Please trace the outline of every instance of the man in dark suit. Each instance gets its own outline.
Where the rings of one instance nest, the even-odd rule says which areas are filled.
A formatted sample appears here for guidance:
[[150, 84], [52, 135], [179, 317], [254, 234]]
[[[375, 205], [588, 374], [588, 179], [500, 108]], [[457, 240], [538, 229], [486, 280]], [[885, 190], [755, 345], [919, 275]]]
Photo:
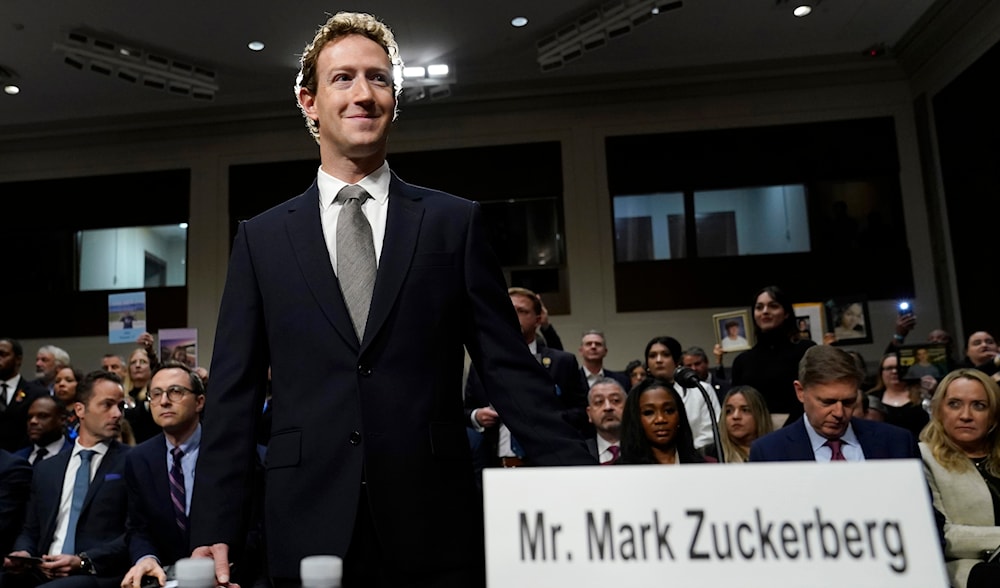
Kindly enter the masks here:
[[15, 538], [21, 530], [29, 495], [32, 473], [30, 465], [22, 458], [0, 449], [0, 553], [9, 553]]
[[616, 463], [620, 456], [620, 440], [621, 428], [626, 392], [622, 385], [616, 380], [611, 378], [601, 378], [589, 389], [587, 413], [589, 422], [594, 426], [596, 433], [587, 438], [587, 445], [593, 457], [603, 465], [608, 465]]
[[588, 390], [601, 378], [610, 378], [618, 382], [627, 393], [630, 387], [630, 381], [625, 373], [604, 369], [603, 362], [608, 352], [605, 335], [599, 330], [589, 330], [583, 334], [579, 351], [582, 362], [580, 373], [584, 381], [584, 389]]
[[713, 374], [710, 370], [709, 365], [709, 361], [706, 353], [701, 347], [693, 346], [686, 349], [682, 355], [682, 361], [684, 366], [689, 368], [695, 372], [700, 380], [713, 388], [721, 406], [726, 395], [731, 387], [731, 382], [723, 377], [720, 377], [718, 373]]
[[344, 557], [344, 586], [481, 586], [484, 582], [482, 506], [475, 484], [462, 404], [463, 344], [484, 381], [489, 399], [540, 465], [593, 464], [579, 433], [562, 420], [552, 383], [519, 336], [500, 268], [488, 244], [478, 204], [403, 182], [387, 168], [387, 139], [401, 83], [393, 68], [402, 64], [390, 30], [371, 15], [342, 13], [332, 16], [304, 51], [297, 89], [299, 105], [321, 150], [317, 182], [304, 193], [238, 226], [222, 301], [211, 368], [212, 392], [208, 397], [191, 513], [193, 555], [214, 557], [218, 582], [229, 582], [229, 549], [244, 538], [255, 451], [255, 425], [263, 407], [269, 366], [272, 378], [272, 428], [267, 450], [265, 523], [269, 570], [276, 585], [297, 585], [301, 557], [318, 553]]
[[18, 451], [28, 444], [26, 428], [28, 406], [34, 398], [47, 394], [47, 389], [43, 386], [28, 382], [19, 375], [23, 359], [23, 348], [19, 341], [9, 338], [0, 338], [0, 448], [12, 452]]
[[[533, 291], [518, 287], [510, 287], [507, 293], [516, 312], [523, 340], [530, 352], [545, 369], [555, 387], [555, 393], [562, 405], [561, 412], [564, 419], [582, 431], [588, 428], [586, 420], [586, 409], [587, 403], [576, 359], [572, 354], [547, 347], [538, 340], [536, 334], [541, 315], [541, 302]], [[482, 442], [476, 446], [482, 455], [476, 459], [487, 467], [519, 467], [531, 464], [531, 458], [505, 425], [501, 416], [490, 402], [478, 371], [472, 365], [467, 379], [465, 391], [465, 404], [470, 423], [475, 430], [483, 435]]]
[[14, 453], [23, 458], [33, 465], [54, 457], [61, 452], [72, 450], [73, 444], [66, 435], [66, 407], [59, 399], [53, 396], [43, 395], [35, 398], [28, 408], [27, 434], [30, 444]]
[[169, 360], [158, 367], [151, 378], [149, 391], [150, 409], [154, 421], [163, 431], [137, 446], [126, 458], [125, 472], [129, 513], [127, 541], [132, 568], [125, 575], [122, 584], [139, 588], [144, 576], [152, 576], [165, 584], [166, 576], [163, 568], [190, 554], [189, 512], [194, 480], [194, 469], [198, 459], [201, 439], [201, 416], [205, 402], [203, 383], [190, 367], [181, 362]]
[[809, 348], [800, 362], [798, 379], [794, 384], [798, 397], [804, 408], [804, 415], [799, 420], [754, 441], [750, 451], [750, 461], [862, 461], [870, 459], [919, 458], [920, 454], [914, 436], [907, 430], [883, 423], [851, 417], [854, 407], [859, 400], [858, 387], [863, 377], [852, 357], [840, 348], [824, 345]]
[[[128, 565], [127, 552], [124, 539], [127, 508], [126, 490], [123, 478], [125, 458], [129, 448], [115, 439], [120, 434], [124, 394], [120, 378], [103, 370], [89, 373], [78, 386], [78, 400], [73, 406], [80, 423], [79, 434], [73, 449], [43, 462], [34, 468], [31, 493], [24, 527], [14, 544], [12, 556], [41, 557], [44, 562], [30, 569], [9, 557], [4, 560], [3, 588], [33, 587], [43, 583], [54, 588], [113, 588], [118, 586]], [[69, 493], [64, 501], [64, 491]]]

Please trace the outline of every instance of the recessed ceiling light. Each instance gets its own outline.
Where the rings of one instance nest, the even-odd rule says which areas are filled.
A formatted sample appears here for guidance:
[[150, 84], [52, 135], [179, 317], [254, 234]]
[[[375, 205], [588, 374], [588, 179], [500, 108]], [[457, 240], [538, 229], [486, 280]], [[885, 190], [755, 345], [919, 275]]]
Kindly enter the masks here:
[[515, 16], [511, 21], [511, 25], [518, 28], [526, 26], [528, 23], [528, 19], [523, 16]]
[[449, 66], [446, 64], [432, 64], [427, 66], [427, 72], [428, 76], [435, 77], [443, 77], [448, 75], [449, 71]]
[[812, 7], [808, 5], [801, 5], [796, 7], [793, 11], [793, 15], [797, 17], [803, 17], [809, 15], [812, 11]]
[[260, 41], [250, 41], [247, 46], [250, 50], [255, 51], [260, 51], [265, 48], [265, 44]]
[[20, 91], [20, 87], [10, 84], [12, 85], [4, 85], [4, 92], [9, 95], [17, 95]]

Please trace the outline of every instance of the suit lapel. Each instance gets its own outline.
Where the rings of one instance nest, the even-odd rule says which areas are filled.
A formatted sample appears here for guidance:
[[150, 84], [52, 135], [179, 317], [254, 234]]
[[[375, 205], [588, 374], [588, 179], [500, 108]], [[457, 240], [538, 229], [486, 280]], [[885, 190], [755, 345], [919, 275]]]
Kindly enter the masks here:
[[860, 423], [859, 419], [851, 418], [851, 426], [856, 436], [866, 459], [877, 459], [887, 457], [884, 455], [880, 455], [882, 448], [878, 435], [869, 435], [870, 429], [867, 428], [864, 423]]
[[319, 209], [319, 193], [315, 181], [309, 189], [290, 203], [286, 225], [287, 233], [302, 275], [323, 313], [341, 336], [351, 347], [358, 348], [358, 341], [332, 265], [323, 234]]
[[385, 235], [381, 252], [371, 306], [362, 345], [362, 350], [370, 344], [387, 319], [409, 270], [415, 251], [425, 207], [415, 199], [408, 189], [407, 185], [392, 173], [389, 191], [389, 206], [387, 215]]
[[[56, 522], [60, 506], [63, 484], [72, 451], [64, 451], [47, 460], [53, 462], [53, 466], [44, 471], [54, 473], [46, 479], [39, 475], [37, 481], [33, 483], [40, 492], [48, 494], [50, 499], [45, 502], [51, 506], [44, 528], [46, 531], [41, 543], [47, 547], [51, 542], [54, 535]], [[34, 470], [36, 477], [38, 470]]]
[[87, 510], [105, 481], [105, 477], [115, 465], [121, 448], [117, 441], [112, 441], [109, 446], [107, 451], [102, 460], [94, 477], [89, 486], [88, 491], [81, 509], [81, 514]]
[[797, 460], [806, 461], [815, 461], [815, 454], [812, 448], [809, 436], [806, 431], [804, 417], [801, 417], [795, 422], [784, 428], [788, 430], [789, 447], [792, 448], [793, 458]]

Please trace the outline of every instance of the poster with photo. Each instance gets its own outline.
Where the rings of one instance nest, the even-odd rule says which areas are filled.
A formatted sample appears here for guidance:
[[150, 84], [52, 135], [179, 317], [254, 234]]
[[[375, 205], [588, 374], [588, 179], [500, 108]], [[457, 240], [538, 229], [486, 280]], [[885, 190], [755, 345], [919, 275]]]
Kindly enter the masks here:
[[159, 352], [161, 361], [173, 360], [181, 362], [192, 368], [198, 366], [197, 339], [197, 329], [160, 329], [159, 334]]
[[146, 329], [147, 320], [146, 311], [146, 293], [142, 291], [108, 295], [108, 311], [109, 343], [113, 344], [126, 343], [134, 343]]

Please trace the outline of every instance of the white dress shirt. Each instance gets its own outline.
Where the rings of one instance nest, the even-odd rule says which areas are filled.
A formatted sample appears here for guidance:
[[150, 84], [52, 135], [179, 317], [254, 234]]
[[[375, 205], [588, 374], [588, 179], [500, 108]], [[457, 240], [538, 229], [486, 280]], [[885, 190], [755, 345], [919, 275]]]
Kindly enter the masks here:
[[[376, 261], [376, 266], [379, 262], [385, 233], [388, 208], [388, 193], [391, 176], [388, 163], [384, 162], [382, 166], [361, 180], [357, 184], [365, 189], [371, 197], [362, 205], [362, 210], [371, 225]], [[339, 192], [347, 183], [326, 173], [320, 168], [317, 173], [317, 184], [320, 195], [320, 207], [322, 230], [335, 274], [337, 265], [336, 244], [336, 229], [340, 211], [343, 205], [334, 201]]]
[[[802, 420], [805, 426], [807, 434], [817, 462], [830, 462], [832, 457], [832, 448], [826, 445], [827, 439], [815, 431], [809, 422], [807, 417], [803, 415]], [[846, 461], [851, 462], [858, 462], [865, 461], [864, 453], [861, 447], [860, 442], [853, 430], [850, 423], [841, 438], [841, 451]]]

